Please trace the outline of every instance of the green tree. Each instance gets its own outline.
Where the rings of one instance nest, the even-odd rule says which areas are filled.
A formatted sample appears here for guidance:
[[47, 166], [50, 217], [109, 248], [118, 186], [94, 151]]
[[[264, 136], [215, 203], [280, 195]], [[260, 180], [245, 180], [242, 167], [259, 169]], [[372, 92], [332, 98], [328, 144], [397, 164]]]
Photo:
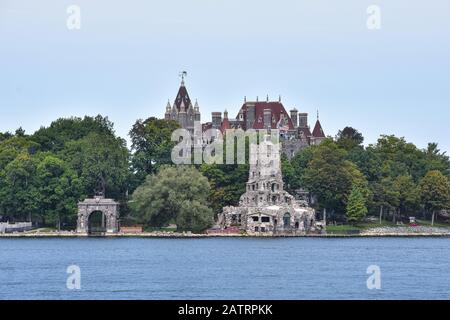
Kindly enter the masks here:
[[210, 187], [207, 178], [202, 175], [198, 170], [190, 166], [179, 166], [175, 167], [167, 166], [162, 166], [157, 174], [148, 175], [144, 183], [137, 188], [133, 193], [131, 206], [135, 215], [148, 225], [155, 227], [162, 227], [171, 222], [176, 222], [178, 230], [190, 230], [198, 232], [205, 229], [211, 225], [213, 221], [213, 211], [209, 208], [207, 199], [210, 192]]
[[357, 147], [361, 147], [364, 141], [364, 138], [362, 134], [357, 130], [351, 127], [347, 127], [339, 131], [336, 137], [336, 141], [339, 146], [344, 149], [348, 151], [349, 151]]
[[59, 230], [62, 223], [74, 224], [76, 220], [77, 206], [77, 202], [81, 200], [82, 188], [80, 181], [76, 175], [68, 166], [64, 161], [50, 154], [42, 154], [41, 161], [37, 163], [36, 180], [37, 190], [39, 194], [39, 213], [44, 217], [44, 221], [55, 224]]
[[450, 160], [446, 153], [447, 152], [441, 152], [438, 147], [438, 144], [434, 143], [429, 143], [427, 148], [428, 149], [424, 150], [426, 162], [425, 163], [427, 173], [431, 171], [435, 171], [435, 170], [439, 171], [450, 179]]
[[64, 150], [62, 158], [68, 162], [82, 182], [85, 194], [91, 196], [99, 192], [105, 195], [119, 200], [124, 199], [127, 191], [130, 174], [129, 167], [129, 153], [126, 147], [126, 143], [123, 139], [95, 133], [92, 133], [81, 139], [67, 142]]
[[432, 212], [432, 224], [434, 224], [436, 211], [442, 210], [446, 209], [450, 207], [450, 184], [448, 179], [439, 171], [430, 171], [420, 182], [421, 199], [426, 210]]
[[36, 164], [28, 153], [19, 153], [15, 159], [7, 164], [0, 174], [0, 206], [3, 213], [16, 220], [31, 220], [31, 216], [37, 212], [39, 207], [39, 202], [41, 197], [36, 186]]
[[334, 141], [328, 139], [323, 141], [321, 145], [314, 149], [312, 158], [304, 172], [301, 178], [303, 186], [317, 198], [320, 207], [324, 208], [325, 214], [327, 209], [331, 209], [332, 214], [336, 211], [344, 212], [347, 201], [352, 188], [355, 184], [363, 188], [367, 198], [369, 195], [366, 179], [354, 164], [347, 160], [347, 152], [339, 147]]
[[181, 127], [175, 120], [163, 120], [152, 117], [145, 120], [138, 120], [133, 126], [129, 134], [131, 139], [132, 165], [138, 183], [142, 183], [145, 178], [148, 174], [152, 174], [156, 172], [161, 165], [172, 164], [171, 155], [172, 150], [176, 143], [171, 141], [172, 132]]
[[[381, 224], [385, 212], [388, 213], [393, 210], [393, 215], [399, 206], [400, 202], [399, 198], [400, 196], [399, 192], [394, 186], [394, 182], [389, 176], [388, 178], [384, 178], [380, 181], [376, 181], [371, 184], [371, 187], [373, 195], [373, 205], [379, 207], [379, 219]], [[392, 217], [395, 221], [395, 216]]]
[[368, 211], [366, 206], [366, 202], [364, 196], [360, 190], [356, 187], [354, 187], [351, 192], [349, 196], [348, 201], [346, 208], [347, 216], [347, 221], [353, 224], [360, 221], [367, 215]]
[[179, 213], [176, 218], [175, 221], [177, 225], [177, 229], [180, 231], [192, 231], [198, 233], [203, 231], [211, 226], [213, 221], [212, 217], [213, 213], [211, 209], [206, 205], [196, 200], [191, 201], [185, 200], [181, 204]]
[[67, 142], [79, 140], [90, 134], [96, 134], [103, 136], [113, 137], [115, 136], [112, 122], [106, 117], [99, 115], [95, 117], [86, 116], [83, 118], [76, 117], [66, 118], [61, 118], [51, 123], [49, 127], [42, 127], [31, 136], [31, 139], [40, 145], [41, 149], [44, 151], [58, 152], [63, 150]]
[[418, 188], [411, 176], [400, 176], [395, 179], [393, 186], [394, 190], [398, 193], [398, 212], [401, 218], [405, 213], [411, 213], [415, 211], [419, 206], [420, 198]]

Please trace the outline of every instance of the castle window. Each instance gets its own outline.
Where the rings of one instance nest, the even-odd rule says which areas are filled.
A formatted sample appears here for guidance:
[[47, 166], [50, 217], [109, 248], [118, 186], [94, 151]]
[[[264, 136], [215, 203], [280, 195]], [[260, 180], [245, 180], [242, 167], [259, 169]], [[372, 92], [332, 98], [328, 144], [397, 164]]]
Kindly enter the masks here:
[[259, 217], [257, 216], [253, 216], [252, 218], [253, 222], [258, 222], [259, 221]]
[[261, 232], [266, 232], [266, 228], [265, 227], [261, 227]]
[[261, 222], [267, 223], [270, 222], [270, 217], [262, 217], [261, 220]]
[[259, 232], [259, 227], [255, 227], [255, 232]]

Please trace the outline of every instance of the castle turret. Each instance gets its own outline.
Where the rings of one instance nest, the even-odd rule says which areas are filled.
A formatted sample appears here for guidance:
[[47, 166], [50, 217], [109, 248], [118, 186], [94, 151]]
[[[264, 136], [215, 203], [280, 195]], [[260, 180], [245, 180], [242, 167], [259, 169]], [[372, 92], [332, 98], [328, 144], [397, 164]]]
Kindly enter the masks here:
[[201, 120], [201, 116], [198, 103], [196, 99], [196, 101], [194, 107], [194, 115], [195, 121], [196, 121], [200, 122]]
[[165, 118], [166, 120], [170, 120], [171, 118], [171, 110], [172, 108], [170, 104], [170, 102], [169, 100], [166, 106]]

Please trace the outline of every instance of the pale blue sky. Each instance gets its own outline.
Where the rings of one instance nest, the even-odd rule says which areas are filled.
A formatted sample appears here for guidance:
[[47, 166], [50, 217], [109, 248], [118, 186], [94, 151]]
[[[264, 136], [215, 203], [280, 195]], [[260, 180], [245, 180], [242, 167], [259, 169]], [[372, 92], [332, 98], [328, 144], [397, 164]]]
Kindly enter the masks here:
[[[334, 136], [339, 129], [349, 125], [362, 131], [368, 143], [374, 143], [381, 133], [401, 135], [423, 148], [430, 141], [437, 141], [443, 150], [450, 150], [450, 0], [419, 1], [415, 0], [328, 0], [293, 1], [281, 0], [166, 0], [162, 1], [50, 0], [0, 0], [0, 131], [14, 130], [21, 125], [29, 133], [59, 117], [104, 114], [114, 122], [118, 134], [125, 138], [135, 119], [163, 115], [168, 98], [174, 99], [179, 85], [178, 72], [185, 69], [189, 73], [186, 83], [192, 99], [198, 98], [203, 121], [210, 120], [210, 112], [228, 110], [231, 116], [236, 115], [245, 95], [250, 99], [270, 97], [276, 99], [281, 94], [286, 108], [294, 107], [310, 114], [313, 122], [318, 108], [325, 132]], [[366, 8], [373, 4], [381, 6], [382, 30], [371, 31], [366, 28]], [[66, 28], [67, 6], [75, 3], [81, 7], [81, 31], [70, 31]]]

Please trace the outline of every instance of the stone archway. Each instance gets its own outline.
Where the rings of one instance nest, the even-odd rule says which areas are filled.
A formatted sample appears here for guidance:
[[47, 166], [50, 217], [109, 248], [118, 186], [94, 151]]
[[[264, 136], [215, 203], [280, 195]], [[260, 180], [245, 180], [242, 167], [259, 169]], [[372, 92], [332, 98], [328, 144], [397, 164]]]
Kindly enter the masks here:
[[290, 212], [289, 214], [288, 212], [283, 215], [283, 228], [286, 229], [290, 229], [291, 227], [291, 217]]
[[91, 215], [95, 212], [100, 212], [104, 215], [105, 223], [104, 228], [106, 233], [117, 233], [119, 230], [118, 224], [119, 212], [119, 203], [111, 199], [106, 199], [102, 197], [98, 196], [98, 197], [86, 199], [82, 202], [78, 203], [78, 210], [77, 233], [89, 234], [89, 219]]

